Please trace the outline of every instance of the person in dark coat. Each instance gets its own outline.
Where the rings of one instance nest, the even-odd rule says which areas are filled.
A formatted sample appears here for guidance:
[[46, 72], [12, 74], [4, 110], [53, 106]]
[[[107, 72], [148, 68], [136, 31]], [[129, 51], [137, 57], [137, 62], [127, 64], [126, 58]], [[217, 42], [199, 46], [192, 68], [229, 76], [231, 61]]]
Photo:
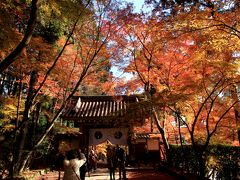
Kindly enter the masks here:
[[57, 157], [56, 155], [56, 160], [55, 163], [56, 161], [55, 167], [57, 171], [58, 169], [58, 180], [60, 180], [61, 176], [61, 171], [63, 171], [63, 163], [65, 156], [62, 152], [58, 152]]
[[115, 148], [110, 146], [108, 146], [106, 150], [107, 150], [107, 155], [106, 153], [107, 157], [107, 164], [109, 171], [110, 176], [110, 180], [115, 180], [115, 175], [116, 163]]
[[124, 180], [128, 179], [126, 177], [126, 171], [125, 167], [126, 155], [124, 149], [122, 148], [118, 145], [116, 147], [116, 152], [115, 150], [116, 155], [117, 163], [119, 170], [119, 179], [122, 180], [122, 179]]

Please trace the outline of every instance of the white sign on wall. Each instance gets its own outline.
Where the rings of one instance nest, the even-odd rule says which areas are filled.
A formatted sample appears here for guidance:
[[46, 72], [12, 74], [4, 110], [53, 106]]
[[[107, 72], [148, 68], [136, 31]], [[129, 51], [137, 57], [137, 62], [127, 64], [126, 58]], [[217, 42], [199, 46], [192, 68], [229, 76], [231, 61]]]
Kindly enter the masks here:
[[149, 139], [148, 138], [147, 143], [148, 150], [159, 150], [159, 140], [157, 139]]

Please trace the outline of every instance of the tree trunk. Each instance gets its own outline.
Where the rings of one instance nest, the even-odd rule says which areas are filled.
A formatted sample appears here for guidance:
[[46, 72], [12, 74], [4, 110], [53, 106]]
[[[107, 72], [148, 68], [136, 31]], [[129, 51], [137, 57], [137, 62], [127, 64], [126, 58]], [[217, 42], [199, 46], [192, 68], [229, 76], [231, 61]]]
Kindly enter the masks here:
[[184, 163], [183, 164], [184, 167], [186, 163], [185, 164], [186, 160], [184, 154], [183, 144], [182, 140], [181, 127], [181, 119], [182, 121], [181, 116], [179, 111], [176, 112], [177, 117], [175, 118], [177, 118], [178, 128], [179, 137], [180, 141], [181, 149], [181, 158], [180, 162]]
[[6, 75], [5, 73], [2, 73], [1, 83], [0, 90], [0, 91], [1, 96], [4, 92], [4, 88]]
[[17, 175], [22, 172], [23, 169], [24, 159], [26, 152], [28, 146], [29, 148], [29, 140], [31, 143], [31, 137], [27, 136], [29, 128], [30, 122], [31, 124], [30, 116], [30, 112], [32, 105], [32, 99], [34, 91], [34, 87], [37, 81], [37, 73], [36, 71], [32, 71], [29, 84], [27, 99], [25, 103], [24, 113], [23, 116], [23, 120], [21, 125], [20, 132], [18, 135], [16, 144], [15, 148], [16, 148], [14, 155], [15, 154], [14, 159], [15, 163], [14, 164], [14, 168], [13, 175]]
[[199, 152], [198, 150], [194, 150], [198, 152], [195, 152], [197, 156], [196, 156], [198, 160], [199, 166], [198, 164], [199, 168], [199, 179], [205, 179], [205, 158], [203, 156], [203, 152]]
[[168, 141], [166, 137], [165, 129], [161, 126], [160, 121], [160, 120], [155, 109], [153, 107], [153, 115], [157, 126], [162, 138], [164, 146], [166, 153], [167, 162], [170, 167], [172, 166], [172, 158], [170, 150], [170, 147]]
[[235, 111], [235, 115], [237, 130], [238, 142], [240, 146], [240, 108], [235, 107], [234, 109]]
[[15, 154], [14, 159], [13, 176], [16, 176], [20, 174], [22, 172], [20, 172], [22, 161], [23, 155], [24, 157], [25, 146], [26, 138], [28, 130], [28, 124], [29, 122], [27, 121], [25, 122], [24, 122], [21, 129], [19, 134], [18, 135], [16, 144], [14, 154]]
[[[237, 130], [238, 140], [240, 146], [240, 102], [239, 102], [234, 106], [235, 116]], [[237, 86], [235, 85], [233, 85], [231, 90], [231, 94], [233, 101], [238, 101], [239, 99], [238, 100]]]
[[40, 102], [36, 104], [36, 108], [34, 112], [33, 113], [31, 127], [29, 134], [30, 137], [32, 137], [31, 140], [31, 146], [29, 147], [33, 147], [35, 145], [36, 137], [36, 131], [40, 116], [41, 108], [41, 104]]

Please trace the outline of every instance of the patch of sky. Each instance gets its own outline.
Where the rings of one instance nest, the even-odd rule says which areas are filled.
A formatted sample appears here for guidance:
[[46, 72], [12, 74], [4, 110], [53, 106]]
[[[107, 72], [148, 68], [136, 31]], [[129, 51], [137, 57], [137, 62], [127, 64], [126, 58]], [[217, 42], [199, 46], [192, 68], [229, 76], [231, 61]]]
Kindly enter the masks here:
[[230, 1], [231, 2], [226, 2], [226, 3], [223, 7], [224, 10], [229, 10], [235, 7], [237, 5], [235, 3]]
[[132, 3], [133, 4], [134, 12], [139, 12], [137, 13], [141, 12], [141, 8], [142, 9], [144, 4], [144, 0], [126, 0], [127, 3]]
[[[115, 66], [113, 64], [110, 71], [112, 72], [114, 77], [119, 78], [123, 78], [127, 81], [134, 77], [132, 73], [127, 73], [122, 70], [122, 68], [123, 68], [128, 65], [127, 61], [129, 60], [128, 58], [130, 57], [126, 57], [124, 60], [124, 62], [121, 66], [120, 64]], [[144, 0], [125, 0], [126, 3], [131, 3], [133, 6], [133, 10], [135, 13], [139, 13], [143, 10], [144, 12], [146, 9], [144, 11]], [[120, 69], [119, 67], [120, 65]]]
[[[233, 56], [231, 57], [236, 58], [234, 62], [235, 62], [236, 65], [237, 63], [238, 67], [238, 74], [240, 74], [240, 52], [238, 51], [235, 52], [231, 55]], [[240, 91], [240, 90], [239, 89], [239, 91]], [[239, 95], [240, 97], [240, 94]]]
[[239, 58], [240, 56], [240, 52], [234, 52], [233, 55], [234, 58]]

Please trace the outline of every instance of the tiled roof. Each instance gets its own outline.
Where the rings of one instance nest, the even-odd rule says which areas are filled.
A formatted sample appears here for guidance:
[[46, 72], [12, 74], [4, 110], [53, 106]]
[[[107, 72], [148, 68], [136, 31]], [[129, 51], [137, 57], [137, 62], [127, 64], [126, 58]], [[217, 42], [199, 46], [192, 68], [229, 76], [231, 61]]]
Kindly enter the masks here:
[[67, 105], [61, 117], [64, 119], [72, 120], [76, 120], [79, 122], [86, 122], [86, 120], [93, 119], [97, 120], [102, 119], [120, 118], [125, 116], [126, 114], [130, 114], [130, 106], [134, 107], [138, 101], [138, 100], [137, 96], [130, 96], [77, 96], [73, 97], [69, 103]]

